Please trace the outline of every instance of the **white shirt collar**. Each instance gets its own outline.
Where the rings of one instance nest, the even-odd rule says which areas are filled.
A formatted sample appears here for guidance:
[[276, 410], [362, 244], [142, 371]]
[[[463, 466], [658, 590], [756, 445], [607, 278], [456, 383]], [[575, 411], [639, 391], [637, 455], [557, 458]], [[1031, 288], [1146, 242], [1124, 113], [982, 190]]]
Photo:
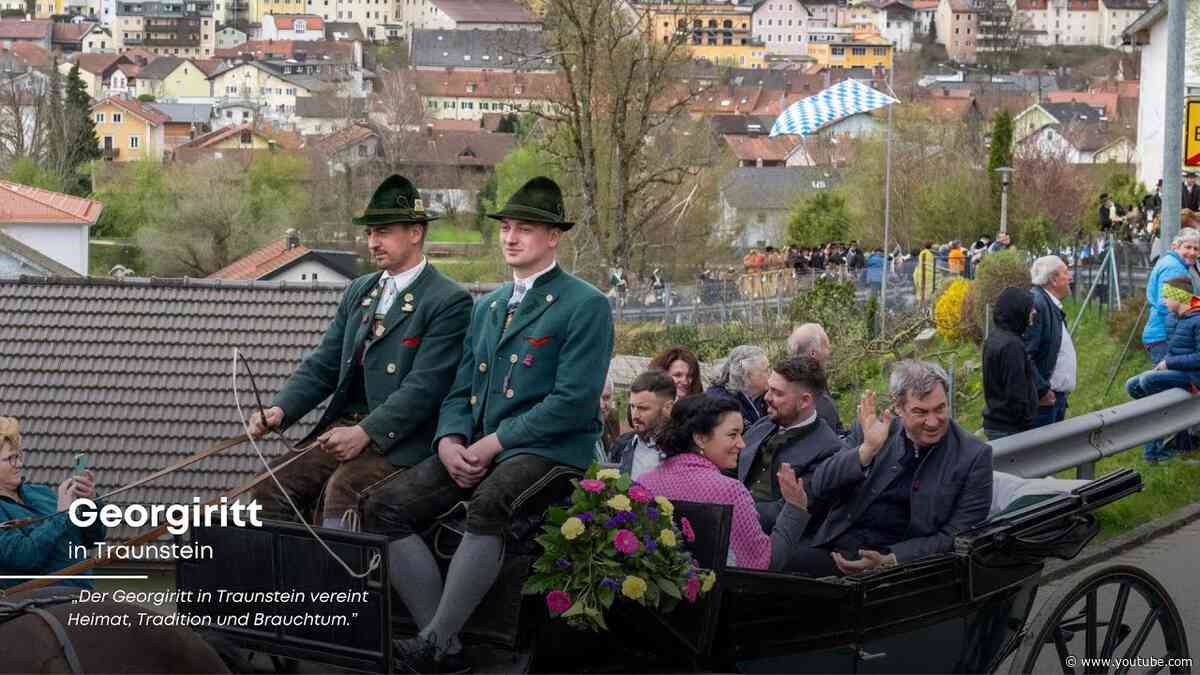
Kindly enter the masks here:
[[1051, 292], [1047, 290], [1043, 289], [1047, 295], [1060, 311], [1063, 307], [1061, 300]]
[[401, 290], [407, 287], [417, 278], [427, 265], [427, 260], [423, 255], [421, 260], [417, 265], [410, 269], [394, 275], [385, 269], [380, 277], [379, 284], [386, 287], [386, 284], [389, 279], [395, 279], [395, 286], [397, 290]]
[[785, 431], [805, 427], [811, 424], [816, 420], [818, 416], [815, 410], [811, 415], [800, 422], [796, 424], [781, 430]]
[[549, 266], [542, 270], [530, 276], [523, 279], [517, 276], [515, 270], [513, 274], [514, 283], [519, 282], [524, 284], [525, 288], [532, 288], [537, 279], [542, 276], [551, 271], [557, 264], [557, 260], [552, 260]]

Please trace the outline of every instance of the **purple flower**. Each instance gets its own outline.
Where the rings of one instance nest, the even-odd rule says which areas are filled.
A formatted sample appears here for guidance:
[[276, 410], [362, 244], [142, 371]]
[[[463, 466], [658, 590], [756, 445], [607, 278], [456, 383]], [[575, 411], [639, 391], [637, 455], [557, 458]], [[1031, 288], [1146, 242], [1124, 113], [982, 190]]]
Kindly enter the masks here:
[[583, 522], [590, 522], [595, 518], [591, 512], [584, 512], [577, 515], [576, 517]]
[[648, 552], [653, 552], [656, 548], [656, 544], [654, 540], [648, 535], [643, 536], [643, 542], [645, 547]]
[[571, 568], [571, 562], [564, 558], [560, 558], [556, 563], [559, 569], [565, 570]]
[[656, 508], [652, 507], [648, 507], [646, 512], [647, 518], [653, 521], [657, 521], [660, 517], [660, 513]]
[[608, 519], [605, 523], [605, 529], [615, 529], [621, 524], [616, 515]]
[[620, 584], [615, 580], [611, 578], [604, 578], [601, 582], [600, 586], [609, 588], [615, 592], [620, 589]]

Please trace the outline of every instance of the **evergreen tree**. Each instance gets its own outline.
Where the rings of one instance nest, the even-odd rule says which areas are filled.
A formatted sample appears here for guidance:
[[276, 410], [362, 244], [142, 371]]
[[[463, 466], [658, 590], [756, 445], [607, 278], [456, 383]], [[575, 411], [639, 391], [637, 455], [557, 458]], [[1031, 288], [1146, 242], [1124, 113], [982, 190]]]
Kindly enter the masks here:
[[64, 109], [65, 120], [64, 129], [67, 141], [69, 174], [65, 175], [67, 186], [78, 185], [76, 193], [85, 194], [88, 190], [90, 182], [86, 176], [78, 176], [80, 165], [86, 162], [100, 159], [102, 155], [91, 109], [91, 101], [83, 81], [80, 77], [78, 65], [73, 65], [66, 79], [66, 97]]
[[1011, 166], [1012, 158], [1013, 128], [1013, 120], [1011, 114], [1003, 109], [999, 109], [994, 116], [989, 152], [988, 168], [994, 207], [999, 209], [1000, 197], [1002, 188], [1000, 178], [995, 169], [1000, 167]]

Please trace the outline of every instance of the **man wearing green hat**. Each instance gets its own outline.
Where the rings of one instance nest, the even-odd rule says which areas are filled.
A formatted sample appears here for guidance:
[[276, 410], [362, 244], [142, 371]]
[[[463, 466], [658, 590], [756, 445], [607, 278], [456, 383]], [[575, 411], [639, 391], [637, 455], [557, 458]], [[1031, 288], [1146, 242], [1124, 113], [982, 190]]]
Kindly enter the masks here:
[[[351, 221], [364, 228], [372, 261], [381, 271], [356, 278], [344, 293], [335, 316], [317, 347], [290, 377], [264, 414], [256, 413], [250, 423], [252, 435], [260, 436], [270, 429], [287, 429], [328, 397], [330, 401], [313, 433], [299, 443], [301, 447], [315, 441], [318, 446], [277, 474], [282, 485], [306, 516], [324, 496], [320, 523], [335, 528], [356, 515], [366, 489], [430, 457], [439, 406], [454, 376], [471, 310], [471, 298], [465, 289], [436, 270], [422, 255], [428, 223], [435, 219], [425, 211], [417, 189], [403, 176], [391, 175], [377, 188], [363, 216]], [[268, 518], [295, 519], [294, 513], [273, 482], [265, 482], [253, 492]]]
[[[613, 325], [608, 301], [598, 289], [559, 268], [554, 257], [563, 234], [574, 224], [565, 220], [561, 191], [552, 180], [541, 176], [528, 181], [493, 218], [501, 221], [500, 240], [504, 257], [515, 278], [476, 303], [453, 386], [442, 405], [435, 440], [437, 453], [368, 497], [365, 529], [390, 537], [389, 561], [392, 584], [422, 630], [417, 638], [396, 642], [398, 667], [421, 673], [464, 671], [467, 667], [456, 636], [498, 576], [514, 503], [527, 492], [533, 493], [559, 475], [574, 473], [589, 466], [602, 427], [596, 415], [613, 348]], [[434, 558], [419, 533], [462, 500], [468, 502], [466, 532], [451, 561], [444, 585]]]

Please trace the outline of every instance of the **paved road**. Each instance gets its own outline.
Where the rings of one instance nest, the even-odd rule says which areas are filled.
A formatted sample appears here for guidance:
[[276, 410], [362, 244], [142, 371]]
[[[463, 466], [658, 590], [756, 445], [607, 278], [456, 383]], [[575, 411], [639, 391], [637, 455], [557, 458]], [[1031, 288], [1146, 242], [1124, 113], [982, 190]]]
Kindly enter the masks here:
[[[1073, 587], [1089, 575], [1106, 566], [1119, 564], [1139, 567], [1149, 572], [1165, 587], [1179, 609], [1186, 630], [1192, 658], [1196, 659], [1194, 669], [1200, 673], [1200, 520], [1170, 534], [1153, 540], [1110, 560], [1088, 567], [1080, 572], [1043, 587], [1039, 591], [1031, 621], [1059, 588]], [[1133, 622], [1135, 627], [1145, 613], [1135, 614], [1131, 600], [1131, 614], [1139, 617]], [[1109, 606], [1101, 596], [1102, 617]], [[1157, 642], [1160, 636], [1156, 630], [1148, 645]]]

